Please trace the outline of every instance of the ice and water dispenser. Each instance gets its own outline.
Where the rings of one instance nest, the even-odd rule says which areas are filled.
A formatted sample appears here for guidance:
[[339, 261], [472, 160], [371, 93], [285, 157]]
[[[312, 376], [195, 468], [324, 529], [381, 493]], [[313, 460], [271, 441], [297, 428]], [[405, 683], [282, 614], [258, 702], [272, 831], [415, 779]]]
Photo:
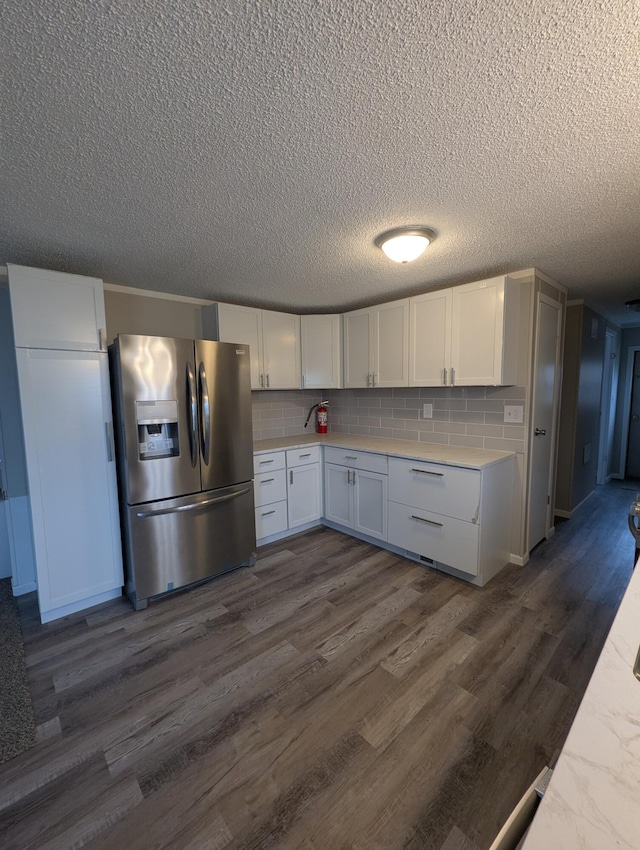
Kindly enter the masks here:
[[178, 404], [176, 400], [154, 400], [152, 401], [136, 401], [136, 418], [138, 434], [139, 459], [143, 461], [180, 455], [178, 424]]

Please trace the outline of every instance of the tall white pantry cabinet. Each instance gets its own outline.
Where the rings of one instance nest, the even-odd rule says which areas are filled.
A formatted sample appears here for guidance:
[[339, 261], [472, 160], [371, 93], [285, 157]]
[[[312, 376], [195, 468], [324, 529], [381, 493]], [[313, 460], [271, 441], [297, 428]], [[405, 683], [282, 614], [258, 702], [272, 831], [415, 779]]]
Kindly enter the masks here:
[[47, 622], [121, 595], [123, 575], [104, 308], [103, 285], [100, 279], [7, 265], [25, 446], [36, 568], [37, 591], [42, 622]]

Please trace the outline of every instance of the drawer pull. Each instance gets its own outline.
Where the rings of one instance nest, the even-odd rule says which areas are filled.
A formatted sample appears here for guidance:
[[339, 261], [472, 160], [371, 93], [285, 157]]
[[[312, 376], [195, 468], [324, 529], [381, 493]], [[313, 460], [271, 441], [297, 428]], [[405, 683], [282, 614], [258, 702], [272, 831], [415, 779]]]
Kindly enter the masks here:
[[344, 456], [345, 459], [356, 460], [357, 460], [357, 456], [350, 456], [346, 455], [348, 456]]
[[276, 511], [274, 510], [276, 509], [265, 512], [263, 512], [262, 511], [261, 516], [267, 516], [275, 513]]
[[272, 477], [271, 478], [265, 479], [259, 482], [260, 484], [261, 485], [265, 483], [273, 482], [276, 479]]
[[259, 461], [259, 463], [260, 465], [272, 463], [274, 462], [274, 459], [271, 459], [267, 460]]
[[311, 455], [311, 453], [306, 453], [304, 454], [300, 454], [299, 457], [300, 458], [310, 457]]
[[429, 475], [437, 477], [444, 477], [444, 473], [434, 472], [426, 470], [416, 468], [412, 468], [411, 471], [414, 472], [422, 474]]
[[438, 522], [427, 519], [419, 516], [413, 515], [411, 515], [411, 518], [431, 525], [439, 527], [443, 527], [443, 523]]

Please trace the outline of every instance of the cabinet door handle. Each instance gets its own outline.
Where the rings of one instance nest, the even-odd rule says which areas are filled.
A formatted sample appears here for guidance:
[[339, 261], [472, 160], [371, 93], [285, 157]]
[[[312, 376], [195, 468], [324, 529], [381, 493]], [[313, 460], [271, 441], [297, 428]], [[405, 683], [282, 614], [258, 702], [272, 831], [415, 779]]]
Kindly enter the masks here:
[[430, 525], [438, 527], [443, 527], [443, 523], [432, 521], [422, 517], [414, 515], [411, 515], [411, 518]]
[[291, 486], [293, 483], [293, 471], [290, 471], [289, 476], [290, 476], [289, 479]]
[[301, 454], [300, 453], [299, 458], [303, 458], [310, 457], [311, 455], [311, 453], [304, 453], [306, 454]]
[[347, 482], [350, 486], [351, 482], [351, 470], [347, 470]]
[[306, 379], [304, 373], [301, 377], [301, 383], [303, 389], [305, 386], [305, 381]]
[[376, 387], [375, 386], [377, 381], [377, 377], [376, 373], [373, 373], [372, 378], [372, 386]]
[[535, 436], [545, 436], [546, 434], [546, 429], [543, 429], [535, 428], [534, 433]]
[[454, 386], [455, 382], [455, 370], [452, 366], [451, 371], [451, 386]]
[[266, 376], [266, 387], [269, 388], [270, 386], [269, 373], [267, 373]]
[[107, 351], [107, 334], [105, 328], [99, 328], [99, 351]]
[[260, 375], [260, 386], [264, 388], [264, 375], [262, 372]]
[[445, 367], [443, 370], [443, 385], [447, 386], [447, 375], [448, 371]]
[[417, 468], [412, 468], [411, 471], [416, 473], [428, 475], [438, 477], [444, 477], [444, 473], [434, 472]]
[[353, 470], [352, 473], [352, 484], [355, 485], [356, 483], [356, 470]]
[[261, 485], [265, 483], [273, 482], [275, 480], [272, 476], [272, 478], [264, 479], [258, 483]]
[[261, 516], [267, 516], [275, 513], [275, 510], [269, 510], [271, 511], [263, 512], [262, 511]]

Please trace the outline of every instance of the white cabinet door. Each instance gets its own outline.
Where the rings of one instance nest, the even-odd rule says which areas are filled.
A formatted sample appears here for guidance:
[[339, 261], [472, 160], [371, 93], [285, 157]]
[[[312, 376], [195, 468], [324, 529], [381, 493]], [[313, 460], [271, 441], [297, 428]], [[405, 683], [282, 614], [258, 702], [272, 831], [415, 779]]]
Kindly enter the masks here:
[[453, 371], [451, 384], [470, 386], [479, 385], [498, 385], [502, 383], [505, 277], [500, 277], [452, 288], [452, 355], [451, 364]]
[[387, 492], [388, 480], [387, 476], [374, 472], [359, 470], [352, 470], [352, 476], [354, 499], [354, 520], [353, 527], [357, 531], [382, 540], [387, 540], [387, 513], [388, 509]]
[[446, 289], [411, 298], [410, 307], [409, 386], [434, 387], [448, 385], [451, 365], [451, 329], [452, 289]]
[[315, 520], [319, 520], [322, 514], [321, 484], [320, 473], [321, 468], [319, 462], [305, 466], [301, 466], [288, 470], [287, 474], [288, 488], [287, 492], [288, 500], [288, 525], [290, 529]]
[[262, 389], [261, 378], [263, 382], [262, 343], [262, 325], [261, 310], [223, 303], [219, 303], [217, 307], [218, 315], [218, 331], [219, 341], [237, 343], [249, 345], [251, 358], [251, 389]]
[[99, 351], [106, 348], [106, 327], [103, 286], [100, 279], [7, 264], [15, 341], [17, 348], [36, 348], [87, 351]]
[[324, 517], [329, 520], [348, 527], [353, 527], [353, 504], [351, 478], [352, 472], [349, 468], [324, 462]]
[[123, 578], [107, 356], [103, 353], [18, 349], [17, 356], [28, 472], [40, 612], [44, 622], [48, 620], [47, 612], [122, 587]]
[[300, 317], [292, 314], [262, 310], [262, 330], [264, 370], [264, 387], [268, 389], [299, 389], [301, 385], [300, 356]]
[[341, 315], [309, 315], [301, 317], [302, 387], [308, 389], [335, 389], [342, 387], [342, 358]]
[[372, 350], [373, 354], [372, 373], [372, 387], [389, 387], [408, 386], [409, 330], [409, 299], [380, 304], [372, 309], [372, 327], [373, 333]]
[[373, 368], [372, 367], [372, 334], [371, 330], [372, 314], [370, 309], [363, 309], [344, 314], [343, 323], [344, 345], [343, 349], [344, 359], [344, 388], [357, 388], [371, 386]]

